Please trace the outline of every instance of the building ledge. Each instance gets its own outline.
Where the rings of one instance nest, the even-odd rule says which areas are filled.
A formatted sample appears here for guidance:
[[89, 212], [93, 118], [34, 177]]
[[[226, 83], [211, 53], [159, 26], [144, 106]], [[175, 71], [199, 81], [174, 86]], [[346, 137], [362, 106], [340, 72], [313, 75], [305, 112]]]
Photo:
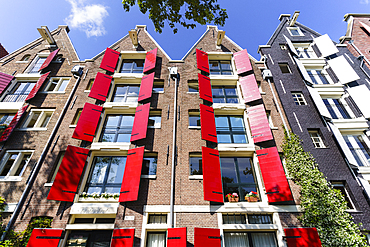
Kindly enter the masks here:
[[364, 117], [359, 117], [361, 118], [349, 119], [332, 119], [333, 122], [335, 126], [339, 129], [342, 134], [361, 134], [366, 130], [369, 128], [367, 121]]

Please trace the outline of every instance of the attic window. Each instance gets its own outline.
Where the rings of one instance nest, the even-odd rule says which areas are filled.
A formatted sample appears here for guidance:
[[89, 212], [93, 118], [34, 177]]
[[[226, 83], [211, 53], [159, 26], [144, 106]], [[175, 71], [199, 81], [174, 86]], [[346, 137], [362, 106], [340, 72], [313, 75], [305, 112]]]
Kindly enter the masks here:
[[288, 30], [291, 36], [304, 36], [304, 35], [300, 29], [299, 27], [288, 27]]
[[22, 59], [19, 61], [28, 61], [31, 55], [29, 54], [25, 54], [27, 55], [24, 55]]

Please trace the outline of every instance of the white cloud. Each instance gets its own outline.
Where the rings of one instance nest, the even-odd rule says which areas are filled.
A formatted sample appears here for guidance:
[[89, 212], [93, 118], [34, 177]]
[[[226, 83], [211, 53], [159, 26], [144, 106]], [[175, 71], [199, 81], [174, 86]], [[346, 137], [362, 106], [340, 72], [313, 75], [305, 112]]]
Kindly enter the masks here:
[[360, 3], [363, 4], [369, 4], [369, 0], [360, 0]]
[[68, 25], [72, 28], [76, 28], [86, 33], [87, 37], [96, 36], [100, 36], [105, 35], [106, 31], [103, 24], [104, 18], [108, 16], [107, 7], [99, 4], [85, 4], [86, 0], [66, 0], [72, 5], [71, 13], [65, 20]]

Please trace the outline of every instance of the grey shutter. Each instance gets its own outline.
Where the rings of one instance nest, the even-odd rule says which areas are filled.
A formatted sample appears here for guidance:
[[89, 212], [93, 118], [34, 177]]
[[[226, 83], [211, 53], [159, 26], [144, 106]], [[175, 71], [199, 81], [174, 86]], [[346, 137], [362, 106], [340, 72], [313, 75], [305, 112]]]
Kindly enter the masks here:
[[328, 63], [331, 68], [341, 83], [344, 84], [360, 79], [360, 78], [348, 62], [343, 55], [330, 60], [328, 60]]
[[337, 127], [332, 123], [328, 122], [328, 124], [341, 148], [349, 163], [357, 166], [357, 163], [355, 159], [345, 141], [341, 133]]
[[307, 90], [308, 89], [313, 100], [321, 115], [329, 119], [331, 119], [332, 118], [328, 110], [321, 97], [316, 89], [309, 86], [307, 86]]
[[283, 35], [285, 38], [288, 46], [290, 50], [294, 55], [298, 56], [298, 54], [293, 44], [289, 38], [288, 38], [284, 35]]
[[310, 84], [314, 84], [313, 83], [304, 66], [299, 59], [298, 59], [294, 57], [294, 59], [297, 65], [299, 70], [300, 70], [302, 77], [303, 75], [304, 80], [310, 83]]
[[347, 90], [351, 96], [353, 100], [362, 113], [365, 118], [370, 118], [370, 108], [369, 106], [370, 92], [366, 85], [360, 85], [355, 87], [349, 88]]
[[338, 52], [339, 52], [337, 48], [334, 44], [333, 42], [327, 34], [321, 36], [320, 37], [314, 38], [314, 41], [321, 54], [322, 57], [326, 57], [334, 54]]

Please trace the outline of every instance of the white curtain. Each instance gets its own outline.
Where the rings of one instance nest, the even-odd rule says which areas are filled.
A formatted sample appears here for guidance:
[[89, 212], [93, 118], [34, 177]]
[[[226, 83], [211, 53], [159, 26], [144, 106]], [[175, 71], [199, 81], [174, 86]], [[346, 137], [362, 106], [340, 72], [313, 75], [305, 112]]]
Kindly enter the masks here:
[[239, 232], [240, 233], [225, 233], [225, 247], [249, 247], [249, 245], [247, 233], [243, 233]]
[[165, 245], [165, 234], [163, 233], [148, 233], [148, 243], [147, 247], [164, 247]]
[[274, 233], [253, 233], [252, 236], [252, 241], [254, 246], [263, 247], [277, 247], [277, 246], [275, 238]]

